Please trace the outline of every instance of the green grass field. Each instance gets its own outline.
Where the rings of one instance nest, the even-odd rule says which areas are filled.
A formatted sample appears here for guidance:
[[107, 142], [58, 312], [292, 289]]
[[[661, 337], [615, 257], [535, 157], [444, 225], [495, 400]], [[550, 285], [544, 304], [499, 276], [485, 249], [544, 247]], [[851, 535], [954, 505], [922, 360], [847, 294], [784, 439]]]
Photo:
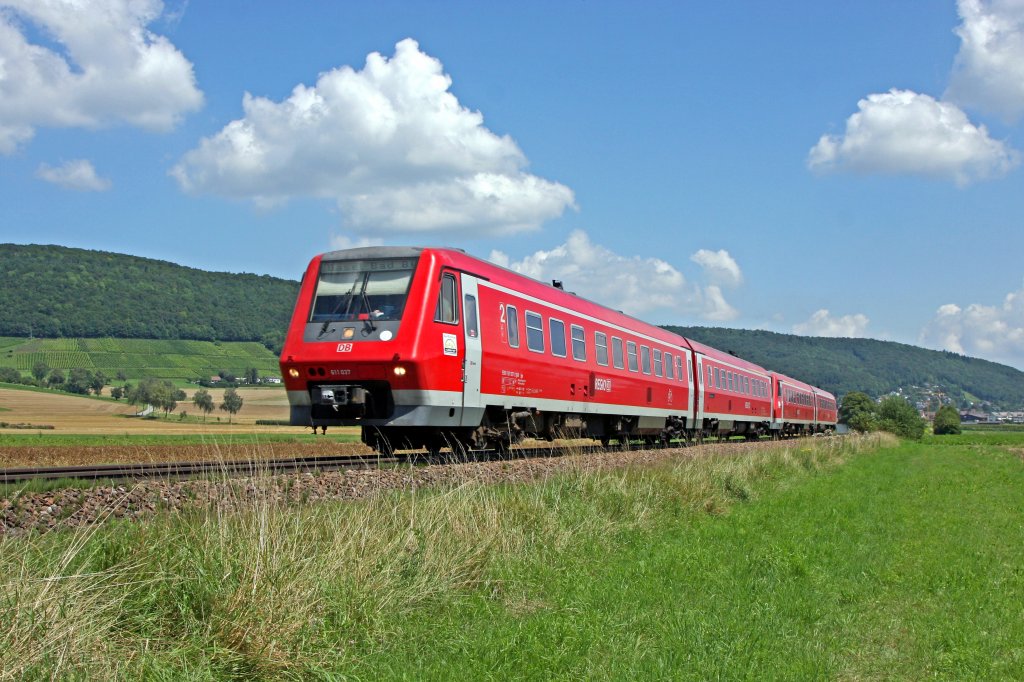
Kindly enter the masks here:
[[572, 471], [538, 483], [490, 487], [477, 485], [380, 497], [370, 501], [286, 507], [258, 496], [240, 511], [166, 515], [141, 524], [110, 523], [91, 533], [57, 533], [26, 539], [0, 539], [0, 664], [8, 677], [251, 679], [1024, 679], [1024, 435], [997, 442], [970, 435], [908, 443], [828, 439], [795, 442], [786, 450], [752, 449], [736, 455], [686, 459], [652, 468], [604, 472]]
[[242, 376], [247, 368], [255, 367], [262, 376], [276, 376], [280, 373], [276, 356], [261, 344], [254, 342], [218, 342], [175, 340], [116, 339], [112, 338], [88, 339], [16, 339], [9, 337], [0, 337], [0, 367], [12, 367], [27, 374], [37, 362], [44, 362], [48, 367], [65, 371], [78, 367], [93, 371], [102, 370], [111, 380], [121, 371], [132, 381], [147, 377], [185, 381], [208, 378], [222, 370]]

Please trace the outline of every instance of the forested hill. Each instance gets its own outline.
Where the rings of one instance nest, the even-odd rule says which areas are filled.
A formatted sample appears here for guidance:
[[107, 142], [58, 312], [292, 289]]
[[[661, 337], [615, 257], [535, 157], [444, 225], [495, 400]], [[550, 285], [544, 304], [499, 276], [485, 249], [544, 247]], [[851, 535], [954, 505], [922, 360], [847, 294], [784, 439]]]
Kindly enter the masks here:
[[804, 380], [838, 394], [859, 390], [876, 397], [900, 388], [907, 390], [911, 387], [938, 386], [957, 401], [973, 396], [1006, 409], [1018, 409], [1024, 405], [1024, 372], [993, 362], [942, 351], [935, 351], [898, 343], [868, 339], [807, 337], [770, 332], [719, 328], [666, 326], [671, 331], [723, 350], [731, 351], [766, 368]]
[[[49, 246], [0, 244], [0, 336], [29, 337], [102, 337], [239, 341], [258, 341], [276, 351], [280, 349], [298, 291], [298, 282], [263, 276], [203, 271], [157, 260], [113, 253]], [[767, 332], [717, 328], [672, 326], [667, 329], [723, 350], [729, 350], [760, 365], [813, 383], [840, 395], [857, 389], [876, 397], [901, 387], [937, 385], [958, 400], [973, 396], [1009, 410], [1024, 407], [1024, 373], [997, 363], [885, 341], [804, 337]]]
[[104, 337], [241, 341], [259, 341], [276, 350], [281, 346], [298, 290], [298, 283], [266, 276], [204, 271], [157, 260], [112, 253], [55, 246], [0, 244], [0, 336], [73, 337]]

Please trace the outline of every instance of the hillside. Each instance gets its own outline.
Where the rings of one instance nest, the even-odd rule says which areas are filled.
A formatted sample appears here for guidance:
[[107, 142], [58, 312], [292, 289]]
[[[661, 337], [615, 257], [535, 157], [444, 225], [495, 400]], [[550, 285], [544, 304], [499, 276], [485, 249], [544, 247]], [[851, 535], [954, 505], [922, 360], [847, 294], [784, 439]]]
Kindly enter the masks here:
[[[162, 261], [112, 253], [53, 246], [0, 245], [0, 337], [46, 337], [69, 345], [66, 352], [84, 351], [101, 353], [90, 361], [97, 367], [117, 367], [132, 372], [130, 363], [141, 363], [151, 369], [187, 368], [186, 377], [222, 368], [221, 348], [209, 344], [177, 350], [146, 350], [146, 360], [102, 355], [101, 341], [113, 348], [113, 339], [137, 339], [257, 342], [278, 353], [298, 290], [297, 282], [265, 276], [202, 271]], [[674, 331], [724, 350], [730, 350], [761, 365], [803, 379], [841, 395], [857, 389], [876, 397], [900, 388], [935, 386], [957, 401], [980, 399], [1006, 410], [1024, 407], [1024, 373], [993, 362], [886, 341], [803, 337], [770, 332], [701, 327], [668, 326]], [[23, 346], [15, 353], [13, 338], [6, 348], [10, 356], [2, 363], [26, 370], [27, 353], [45, 351]], [[253, 366], [271, 370], [269, 356], [249, 359]], [[208, 356], [209, 362], [185, 359], [192, 353]], [[45, 352], [65, 352], [46, 345]]]
[[298, 283], [266, 276], [204, 271], [157, 260], [112, 253], [53, 246], [0, 244], [0, 336], [21, 337], [98, 337], [240, 341], [256, 341], [279, 351], [298, 290]]
[[899, 343], [869, 339], [806, 337], [771, 332], [720, 328], [666, 326], [672, 331], [724, 350], [729, 350], [764, 367], [805, 380], [840, 395], [857, 389], [875, 397], [902, 388], [905, 392], [912, 387], [936, 386], [958, 402], [972, 396], [1005, 409], [1017, 409], [1024, 404], [1024, 373], [1005, 365], [943, 351], [934, 351]]
[[113, 383], [118, 375], [131, 382], [149, 377], [177, 381], [195, 381], [225, 372], [242, 378], [250, 368], [256, 369], [260, 377], [278, 377], [280, 372], [276, 355], [258, 342], [216, 342], [189, 340], [156, 340], [101, 338], [23, 339], [0, 336], [0, 369], [13, 368], [27, 376], [35, 364], [41, 362], [51, 369], [60, 370], [66, 375], [71, 369], [80, 368], [91, 372], [102, 371]]

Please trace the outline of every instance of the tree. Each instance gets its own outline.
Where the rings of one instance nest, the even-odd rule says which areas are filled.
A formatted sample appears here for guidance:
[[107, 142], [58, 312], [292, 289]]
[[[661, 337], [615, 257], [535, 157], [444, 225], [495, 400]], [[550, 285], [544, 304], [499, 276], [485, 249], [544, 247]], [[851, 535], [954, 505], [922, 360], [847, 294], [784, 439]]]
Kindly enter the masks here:
[[127, 380], [127, 375], [125, 371], [126, 370], [121, 369], [116, 372], [116, 379], [123, 382]]
[[102, 371], [98, 370], [93, 376], [90, 386], [94, 394], [98, 396], [101, 395], [103, 387], [109, 383], [108, 379]]
[[231, 417], [241, 409], [243, 402], [243, 398], [239, 396], [235, 388], [232, 387], [225, 390], [222, 403], [220, 405], [220, 409], [229, 412], [229, 424], [231, 421]]
[[65, 383], [65, 376], [62, 370], [58, 369], [52, 369], [47, 379], [47, 383], [50, 388], [57, 388], [61, 386]]
[[246, 368], [246, 377], [249, 384], [254, 385], [259, 382], [259, 376], [258, 369], [254, 367]]
[[862, 392], [856, 391], [847, 394], [843, 397], [839, 413], [839, 421], [845, 424], [855, 431], [868, 432], [877, 428], [877, 407], [875, 403], [869, 396]]
[[110, 394], [113, 399], [119, 400], [123, 397], [125, 392], [123, 388], [119, 386], [115, 386], [111, 388]]
[[878, 409], [880, 428], [901, 437], [915, 439], [920, 439], [923, 435], [925, 428], [925, 423], [916, 410], [906, 399], [899, 396], [891, 395], [883, 399]]
[[68, 392], [84, 395], [88, 394], [94, 380], [94, 375], [88, 369], [77, 367], [70, 370], [67, 379], [64, 384], [64, 390]]
[[937, 412], [933, 421], [933, 432], [938, 435], [957, 434], [961, 434], [961, 420], [958, 411], [951, 405], [943, 405]]
[[0, 382], [16, 384], [21, 382], [21, 375], [19, 371], [12, 367], [0, 367]]
[[193, 404], [204, 413], [204, 423], [206, 420], [207, 416], [214, 408], [214, 402], [212, 396], [205, 388], [200, 388], [194, 394], [192, 400]]
[[32, 367], [31, 372], [32, 376], [39, 382], [42, 383], [50, 369], [48, 365], [43, 361], [37, 361]]

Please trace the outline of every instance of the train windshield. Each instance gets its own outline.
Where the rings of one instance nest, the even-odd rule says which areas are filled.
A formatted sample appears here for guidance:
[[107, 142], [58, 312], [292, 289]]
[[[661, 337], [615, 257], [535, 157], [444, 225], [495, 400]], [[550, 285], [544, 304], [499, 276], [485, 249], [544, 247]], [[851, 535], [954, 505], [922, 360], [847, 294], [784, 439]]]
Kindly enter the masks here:
[[352, 320], [395, 321], [400, 320], [404, 309], [409, 287], [417, 259], [393, 259], [330, 261], [322, 262], [309, 322], [348, 321]]

